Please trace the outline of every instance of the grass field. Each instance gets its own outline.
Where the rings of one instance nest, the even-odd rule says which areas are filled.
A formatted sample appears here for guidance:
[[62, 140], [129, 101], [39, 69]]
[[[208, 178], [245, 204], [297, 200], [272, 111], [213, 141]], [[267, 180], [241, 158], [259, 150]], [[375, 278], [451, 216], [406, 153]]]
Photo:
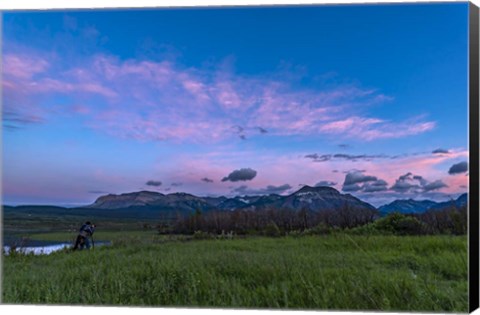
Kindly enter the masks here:
[[[112, 246], [99, 247], [94, 250], [77, 252], [58, 252], [47, 256], [15, 255], [3, 257], [3, 303], [122, 305], [137, 306], [189, 306], [206, 307], [265, 308], [363, 310], [447, 311], [466, 312], [468, 303], [467, 287], [467, 238], [450, 236], [399, 237], [395, 236], [355, 236], [342, 233], [324, 236], [283, 237], [279, 238], [251, 237], [243, 239], [178, 241], [155, 235], [153, 231], [138, 231], [126, 233], [105, 232], [104, 237], [97, 235], [96, 239], [106, 238], [112, 241]], [[61, 234], [42, 235], [44, 239], [61, 240]]]

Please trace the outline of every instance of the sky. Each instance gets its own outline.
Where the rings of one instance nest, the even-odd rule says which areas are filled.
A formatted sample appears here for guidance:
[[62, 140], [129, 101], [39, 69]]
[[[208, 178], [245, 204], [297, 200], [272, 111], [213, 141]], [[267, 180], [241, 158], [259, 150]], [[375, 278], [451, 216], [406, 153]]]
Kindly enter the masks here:
[[149, 190], [164, 193], [185, 192], [201, 196], [228, 196], [294, 192], [304, 186], [330, 186], [378, 206], [399, 199], [427, 199], [444, 201], [468, 191], [468, 3], [438, 3], [434, 4], [329, 5], [294, 7], [161, 9], [5, 12], [2, 17], [2, 179], [4, 204], [86, 205], [105, 194]]

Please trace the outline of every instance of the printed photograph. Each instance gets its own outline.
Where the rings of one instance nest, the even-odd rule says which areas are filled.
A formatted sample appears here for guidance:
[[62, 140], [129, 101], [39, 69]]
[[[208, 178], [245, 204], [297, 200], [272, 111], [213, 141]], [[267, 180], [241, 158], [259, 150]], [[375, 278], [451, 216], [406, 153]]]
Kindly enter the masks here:
[[2, 214], [2, 303], [9, 304], [296, 310], [414, 312], [468, 312], [469, 303], [468, 286], [469, 102], [469, 2], [441, 3], [318, 5], [59, 10], [14, 10], [1, 12]]

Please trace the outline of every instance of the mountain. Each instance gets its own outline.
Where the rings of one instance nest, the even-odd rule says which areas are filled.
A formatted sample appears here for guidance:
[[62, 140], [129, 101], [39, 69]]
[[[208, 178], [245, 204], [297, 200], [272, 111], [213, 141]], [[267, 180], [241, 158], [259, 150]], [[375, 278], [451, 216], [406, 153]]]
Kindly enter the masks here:
[[277, 202], [284, 199], [286, 197], [276, 194], [268, 194], [270, 195], [257, 196], [257, 198], [251, 201], [246, 208], [252, 210], [268, 207], [268, 206], [273, 205]]
[[283, 197], [279, 195], [271, 194], [272, 195], [258, 196], [238, 196], [224, 200], [223, 202], [217, 205], [217, 208], [223, 210], [231, 210], [240, 209], [255, 210], [258, 206], [278, 200], [278, 199]]
[[138, 209], [144, 207], [150, 208], [154, 210], [178, 211], [183, 212], [219, 210], [231, 211], [236, 209], [257, 210], [270, 208], [274, 208], [292, 209], [296, 211], [304, 209], [315, 212], [326, 210], [338, 210], [347, 206], [353, 209], [364, 210], [362, 209], [377, 210], [373, 206], [349, 194], [342, 194], [334, 188], [324, 186], [316, 187], [305, 186], [296, 192], [287, 196], [283, 196], [274, 194], [259, 196], [239, 196], [231, 198], [221, 197], [206, 197], [204, 198], [185, 193], [174, 193], [165, 195], [157, 192], [144, 191], [121, 194], [119, 195], [111, 194], [99, 197], [95, 202], [86, 207], [96, 209], [118, 209], [133, 208]]
[[408, 214], [423, 213], [438, 204], [434, 201], [428, 200], [419, 200], [421, 201], [410, 199], [406, 200], [396, 200], [390, 203], [382, 206], [378, 209], [381, 215], [383, 215], [394, 212], [398, 212], [404, 214]]
[[345, 207], [349, 207], [353, 209], [364, 210], [371, 210], [376, 211], [375, 207], [349, 194], [342, 194], [337, 190], [331, 187], [323, 186], [314, 187], [304, 186], [299, 190], [287, 196], [274, 195], [262, 196], [255, 202], [249, 205], [249, 209], [263, 209], [267, 208], [286, 209], [291, 209], [298, 211], [305, 209], [314, 212], [319, 212], [327, 210], [339, 210]]
[[112, 194], [99, 197], [95, 202], [86, 208], [103, 209], [117, 209], [147, 207], [152, 208], [152, 210], [165, 210], [185, 212], [190, 212], [198, 210], [207, 211], [215, 208], [204, 199], [187, 193], [174, 193], [165, 195], [157, 192], [143, 191], [138, 192], [126, 193], [118, 195]]
[[216, 207], [223, 202], [229, 198], [222, 196], [218, 197], [203, 197], [204, 200], [209, 204], [215, 207]]
[[327, 210], [339, 210], [346, 207], [357, 210], [376, 210], [376, 208], [368, 203], [364, 202], [357, 198], [349, 194], [342, 194], [334, 188], [326, 186], [320, 186], [316, 187], [304, 186], [298, 191], [274, 203], [283, 208], [289, 208], [297, 210], [305, 209], [316, 212]]
[[114, 194], [110, 194], [103, 196], [99, 197], [92, 205], [87, 206], [87, 208], [106, 209], [111, 209], [126, 208], [134, 206], [145, 206], [149, 205], [153, 202], [159, 200], [166, 195], [156, 192], [146, 191], [139, 191], [141, 192], [126, 193], [118, 195]]
[[465, 193], [461, 195], [457, 198], [458, 199], [442, 202], [438, 203], [432, 207], [432, 210], [441, 210], [450, 207], [459, 207], [466, 206], [468, 202], [468, 195], [469, 194]]
[[244, 208], [249, 204], [248, 200], [243, 199], [239, 197], [234, 197], [236, 198], [229, 198], [225, 200], [221, 203], [216, 206], [218, 209], [225, 210], [233, 210], [237, 209]]
[[429, 200], [415, 200], [411, 199], [405, 200], [396, 200], [391, 203], [382, 206], [378, 209], [381, 215], [385, 215], [394, 212], [398, 212], [404, 214], [416, 214], [423, 213], [429, 210], [443, 210], [449, 207], [455, 206], [456, 207], [461, 207], [467, 205], [468, 195], [469, 194], [465, 193], [461, 195], [456, 199], [444, 202], [437, 202]]

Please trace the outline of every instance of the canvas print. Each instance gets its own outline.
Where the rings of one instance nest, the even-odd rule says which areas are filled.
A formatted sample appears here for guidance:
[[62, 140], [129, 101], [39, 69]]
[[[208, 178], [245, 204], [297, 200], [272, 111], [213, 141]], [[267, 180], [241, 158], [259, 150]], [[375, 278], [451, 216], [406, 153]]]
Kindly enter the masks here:
[[2, 15], [2, 268], [2, 304], [38, 304], [265, 309], [404, 311], [413, 312], [467, 312], [469, 307], [468, 280], [469, 109], [469, 3], [439, 3], [66, 10], [4, 11]]

